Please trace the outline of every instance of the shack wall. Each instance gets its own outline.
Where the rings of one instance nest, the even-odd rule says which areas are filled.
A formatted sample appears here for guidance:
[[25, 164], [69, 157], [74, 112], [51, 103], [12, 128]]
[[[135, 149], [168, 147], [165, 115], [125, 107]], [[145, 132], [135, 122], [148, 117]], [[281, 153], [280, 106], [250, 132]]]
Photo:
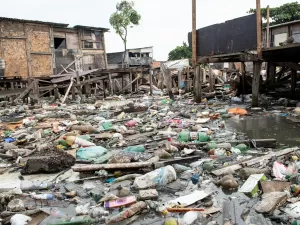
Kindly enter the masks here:
[[4, 73], [4, 77], [23, 77], [21, 78], [34, 77], [47, 76], [52, 74], [52, 54], [51, 45], [50, 26], [48, 25], [34, 24], [16, 21], [10, 21], [4, 20], [0, 22], [0, 48], [1, 56], [5, 61], [6, 67]]

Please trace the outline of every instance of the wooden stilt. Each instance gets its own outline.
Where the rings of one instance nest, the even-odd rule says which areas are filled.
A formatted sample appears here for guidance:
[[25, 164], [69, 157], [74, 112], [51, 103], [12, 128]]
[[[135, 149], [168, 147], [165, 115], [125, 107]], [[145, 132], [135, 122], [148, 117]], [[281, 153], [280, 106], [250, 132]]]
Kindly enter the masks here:
[[111, 73], [108, 74], [110, 86], [110, 92], [112, 96], [114, 93], [113, 84], [111, 76]]
[[132, 78], [132, 73], [130, 69], [130, 76], [129, 74], [130, 80], [130, 85], [131, 83], [130, 88], [131, 94], [133, 91], [133, 87], [132, 80], [133, 76]]
[[195, 82], [194, 86], [195, 92], [195, 102], [197, 103], [201, 103], [201, 98], [202, 98], [201, 94], [202, 90], [201, 90], [202, 88], [201, 79], [202, 81], [201, 76], [201, 70], [200, 66], [196, 66], [195, 77]]
[[242, 80], [241, 78], [242, 86], [242, 93], [244, 96], [246, 92], [245, 89], [245, 63], [243, 62], [241, 62], [241, 70]]
[[274, 63], [270, 62], [268, 62], [267, 71], [267, 84], [270, 85], [275, 83], [276, 71], [276, 65]]
[[259, 97], [259, 84], [260, 78], [261, 66], [261, 62], [253, 62], [253, 72], [252, 89], [252, 107], [257, 107], [259, 102], [258, 95]]
[[59, 91], [57, 87], [54, 89], [54, 94], [55, 100], [58, 99], [59, 99]]
[[149, 72], [151, 73], [149, 75], [150, 89], [150, 95], [154, 94], [153, 93], [152, 88], [152, 78], [154, 74], [154, 70], [153, 70]]
[[172, 83], [171, 78], [172, 80], [171, 76], [171, 72], [170, 69], [166, 69], [166, 74], [167, 84], [167, 88], [170, 99], [174, 100], [174, 96], [172, 92]]
[[292, 71], [291, 80], [291, 86], [292, 96], [294, 99], [295, 95], [296, 84], [297, 78], [297, 70], [293, 69], [290, 71]]
[[124, 88], [123, 90], [124, 84], [124, 74], [122, 74], [122, 84], [121, 88], [122, 90], [122, 94], [124, 94]]

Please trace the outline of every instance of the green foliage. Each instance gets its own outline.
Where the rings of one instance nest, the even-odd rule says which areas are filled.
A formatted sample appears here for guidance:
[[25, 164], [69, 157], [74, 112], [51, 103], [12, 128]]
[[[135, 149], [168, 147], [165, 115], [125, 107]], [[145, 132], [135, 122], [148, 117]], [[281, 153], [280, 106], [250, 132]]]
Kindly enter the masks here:
[[141, 18], [141, 15], [133, 8], [134, 6], [134, 2], [122, 1], [119, 3], [117, 3], [116, 7], [117, 11], [111, 15], [110, 19], [110, 23], [113, 28], [114, 28], [116, 32], [122, 39], [124, 43], [125, 45], [127, 41], [127, 34], [128, 26], [132, 27], [134, 25], [139, 25], [139, 22]]
[[[278, 7], [270, 8], [270, 25], [274, 25], [292, 21], [300, 19], [300, 4], [297, 2], [293, 2], [291, 3], [287, 3], [282, 5]], [[265, 19], [267, 19], [267, 8], [261, 8], [262, 17]], [[256, 11], [256, 9], [251, 9], [246, 13], [255, 13]]]
[[168, 60], [177, 60], [181, 59], [192, 58], [192, 53], [188, 46], [184, 41], [182, 46], [177, 46], [176, 48], [169, 52]]

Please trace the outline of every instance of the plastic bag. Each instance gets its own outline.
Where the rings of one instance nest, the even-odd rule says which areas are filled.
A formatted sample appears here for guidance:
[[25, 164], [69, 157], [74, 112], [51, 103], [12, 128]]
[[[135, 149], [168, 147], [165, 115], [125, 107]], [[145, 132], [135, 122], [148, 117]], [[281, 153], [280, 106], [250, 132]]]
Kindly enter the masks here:
[[295, 174], [295, 170], [294, 165], [290, 165], [287, 167], [285, 166], [281, 163], [277, 161], [275, 161], [273, 165], [273, 174], [277, 179], [282, 180], [286, 180], [286, 176], [291, 176], [294, 172]]
[[176, 180], [176, 174], [175, 169], [171, 166], [168, 165], [168, 166], [157, 169], [139, 177], [135, 178], [134, 185], [141, 189], [152, 187], [158, 185], [165, 185], [171, 182]]
[[25, 215], [19, 214], [14, 214], [16, 215], [12, 216], [10, 220], [11, 224], [12, 225], [27, 225], [30, 220], [31, 222], [32, 218], [30, 217]]
[[83, 160], [87, 160], [92, 161], [95, 163], [103, 163], [109, 160], [109, 157], [110, 159], [112, 155], [107, 149], [100, 146], [91, 146], [93, 147], [81, 148], [79, 149], [76, 154], [76, 159]]

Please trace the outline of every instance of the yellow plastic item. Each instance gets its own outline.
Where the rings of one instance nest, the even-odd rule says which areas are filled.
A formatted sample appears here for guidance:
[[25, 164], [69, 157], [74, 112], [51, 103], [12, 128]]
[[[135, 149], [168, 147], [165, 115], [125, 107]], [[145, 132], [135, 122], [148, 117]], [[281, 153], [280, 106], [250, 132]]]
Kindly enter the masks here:
[[65, 139], [66, 143], [70, 146], [71, 146], [75, 143], [76, 137], [77, 136], [66, 136]]

